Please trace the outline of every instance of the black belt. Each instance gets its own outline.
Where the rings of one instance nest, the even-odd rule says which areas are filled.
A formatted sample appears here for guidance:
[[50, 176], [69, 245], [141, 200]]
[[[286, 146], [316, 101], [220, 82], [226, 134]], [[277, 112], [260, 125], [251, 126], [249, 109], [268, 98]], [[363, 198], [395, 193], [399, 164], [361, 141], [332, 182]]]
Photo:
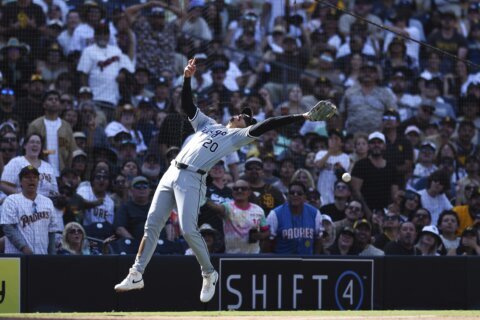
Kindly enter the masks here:
[[[189, 165], [177, 162], [176, 160], [175, 162], [175, 166], [179, 169], [183, 169], [187, 170], [189, 169]], [[206, 171], [199, 169], [196, 170], [192, 169], [191, 171], [198, 173], [202, 175], [206, 174]]]

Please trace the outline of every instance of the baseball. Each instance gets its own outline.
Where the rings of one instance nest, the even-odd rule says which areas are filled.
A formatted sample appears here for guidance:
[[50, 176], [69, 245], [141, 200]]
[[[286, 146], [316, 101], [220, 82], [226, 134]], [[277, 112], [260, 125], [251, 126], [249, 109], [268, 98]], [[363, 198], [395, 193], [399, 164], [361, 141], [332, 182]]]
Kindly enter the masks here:
[[351, 180], [351, 176], [350, 174], [346, 172], [346, 174], [345, 172], [342, 176], [342, 180], [346, 183], [350, 182]]

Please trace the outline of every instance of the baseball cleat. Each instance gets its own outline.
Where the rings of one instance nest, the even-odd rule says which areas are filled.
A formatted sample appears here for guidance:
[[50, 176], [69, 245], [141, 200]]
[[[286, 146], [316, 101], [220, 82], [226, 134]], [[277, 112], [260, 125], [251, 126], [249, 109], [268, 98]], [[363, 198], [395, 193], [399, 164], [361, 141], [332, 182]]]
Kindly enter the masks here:
[[213, 272], [207, 275], [203, 275], [203, 280], [202, 289], [200, 295], [200, 300], [205, 303], [210, 301], [213, 297], [215, 293], [215, 287], [218, 280], [218, 273], [214, 270]]
[[117, 284], [114, 288], [116, 292], [124, 292], [132, 290], [136, 290], [144, 288], [144, 282], [142, 276], [142, 274], [136, 270], [132, 268], [131, 268], [128, 275], [127, 276], [121, 283]]

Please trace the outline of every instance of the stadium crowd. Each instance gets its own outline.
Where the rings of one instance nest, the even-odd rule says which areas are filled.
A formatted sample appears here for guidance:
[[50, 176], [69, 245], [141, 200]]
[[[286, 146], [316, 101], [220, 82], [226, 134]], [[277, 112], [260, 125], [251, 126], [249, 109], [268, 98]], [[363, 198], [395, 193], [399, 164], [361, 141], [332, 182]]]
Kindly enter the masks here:
[[[326, 122], [306, 122], [266, 133], [260, 140], [223, 159], [208, 172], [207, 200], [200, 210], [198, 225], [211, 253], [371, 255], [480, 255], [480, 134], [480, 71], [474, 66], [480, 64], [480, 2], [476, 0], [453, 1], [437, 0], [264, 0], [178, 0], [126, 1], [3, 0], [0, 9], [0, 75], [0, 202], [0, 252], [32, 254], [105, 254], [136, 253], [154, 190], [160, 178], [194, 130], [182, 112], [180, 100], [184, 66], [194, 56], [197, 68], [191, 83], [199, 109], [222, 124], [247, 105], [259, 122], [274, 115], [303, 113], [320, 100], [332, 100], [338, 107], [338, 113]], [[183, 239], [174, 210], [158, 241], [157, 254], [192, 254]], [[365, 20], [387, 26], [379, 29]], [[426, 42], [428, 47], [408, 39]], [[335, 7], [353, 12], [358, 18]]]

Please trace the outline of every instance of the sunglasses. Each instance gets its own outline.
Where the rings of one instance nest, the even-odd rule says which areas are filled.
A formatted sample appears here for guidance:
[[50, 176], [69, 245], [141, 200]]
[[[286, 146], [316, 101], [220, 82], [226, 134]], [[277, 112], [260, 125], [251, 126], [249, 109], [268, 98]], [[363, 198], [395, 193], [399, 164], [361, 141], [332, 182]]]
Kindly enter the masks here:
[[264, 169], [260, 167], [248, 167], [250, 168], [246, 168], [246, 170], [251, 171], [260, 171]]
[[108, 180], [108, 176], [104, 175], [95, 175], [94, 179], [95, 178], [97, 180]]
[[3, 137], [2, 140], [2, 142], [7, 142], [11, 143], [12, 142], [16, 142], [17, 139], [14, 137]]
[[13, 148], [3, 148], [1, 149], [0, 150], [2, 152], [6, 152], [8, 153], [17, 151]]
[[289, 193], [289, 195], [302, 196], [306, 193], [303, 192], [301, 191], [290, 190]]
[[395, 215], [388, 215], [383, 218], [387, 221], [399, 221], [399, 217]]
[[335, 186], [335, 189], [340, 190], [344, 190], [349, 188], [347, 186], [342, 184], [339, 184]]
[[394, 116], [383, 116], [383, 121], [395, 121], [398, 119]]
[[347, 208], [354, 212], [361, 212], [361, 208], [360, 207], [352, 206], [348, 206]]
[[148, 189], [149, 185], [148, 187], [148, 184], [143, 183], [139, 183], [137, 184], [136, 184], [132, 187], [135, 189], [140, 190], [144, 190]]
[[68, 234], [83, 234], [82, 230], [80, 229], [72, 229], [74, 228], [68, 230]]
[[5, 88], [6, 89], [2, 89], [1, 92], [2, 95], [7, 95], [14, 96], [15, 94], [13, 89]]
[[245, 191], [247, 191], [251, 188], [248, 187], [236, 186], [232, 188], [234, 192], [235, 191], [241, 192]]

